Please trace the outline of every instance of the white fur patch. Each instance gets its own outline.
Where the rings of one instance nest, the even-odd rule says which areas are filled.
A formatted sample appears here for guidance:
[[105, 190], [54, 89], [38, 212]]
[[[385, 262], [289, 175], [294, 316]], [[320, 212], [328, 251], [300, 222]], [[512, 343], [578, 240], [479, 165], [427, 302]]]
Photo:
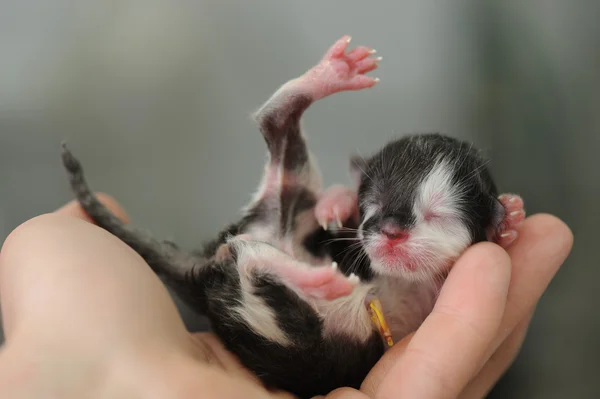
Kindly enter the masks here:
[[462, 213], [460, 199], [462, 188], [457, 186], [453, 181], [453, 170], [447, 162], [442, 160], [437, 162], [429, 173], [420, 184], [418, 192], [413, 209], [414, 213], [417, 217], [419, 223], [425, 220], [425, 216], [429, 213], [433, 214], [433, 218], [448, 219], [454, 218], [459, 219]]
[[363, 220], [358, 228], [358, 232], [357, 235], [360, 240], [364, 240], [364, 232], [363, 227], [366, 222], [376, 214], [379, 210], [376, 206], [372, 205], [367, 205]]
[[363, 342], [370, 338], [373, 332], [374, 327], [366, 307], [366, 300], [367, 296], [373, 289], [373, 285], [369, 284], [359, 284], [349, 296], [343, 297], [330, 301], [319, 301], [316, 308], [323, 318], [324, 335], [328, 335], [343, 334], [349, 336], [354, 337]]
[[273, 311], [271, 307], [267, 306], [263, 299], [254, 295], [252, 291], [253, 287], [248, 278], [240, 278], [242, 291], [241, 304], [232, 310], [250, 327], [250, 328], [260, 335], [283, 346], [288, 346], [292, 344], [288, 337], [279, 327]]
[[263, 299], [253, 294], [253, 285], [251, 281], [251, 270], [261, 267], [266, 267], [261, 263], [269, 261], [284, 261], [283, 256], [280, 255], [277, 250], [267, 245], [248, 243], [242, 240], [237, 240], [233, 239], [230, 244], [235, 246], [238, 254], [238, 258], [237, 262], [240, 275], [240, 279], [242, 295], [241, 296], [240, 305], [233, 310], [248, 326], [261, 336], [285, 346], [291, 345], [292, 343], [284, 332], [280, 328], [271, 307], [267, 306]]
[[244, 231], [244, 234], [251, 236], [253, 240], [265, 242], [270, 243], [274, 237], [277, 237], [277, 227], [270, 224], [266, 221], [261, 221], [261, 223], [255, 223], [251, 225], [248, 229]]
[[422, 265], [421, 270], [429, 275], [434, 275], [446, 267], [463, 252], [472, 240], [470, 233], [462, 218], [463, 214], [461, 200], [460, 200], [463, 188], [456, 185], [452, 180], [452, 167], [442, 159], [433, 168], [420, 185], [413, 209], [417, 221], [416, 226], [410, 232], [409, 246], [418, 258], [422, 258]]

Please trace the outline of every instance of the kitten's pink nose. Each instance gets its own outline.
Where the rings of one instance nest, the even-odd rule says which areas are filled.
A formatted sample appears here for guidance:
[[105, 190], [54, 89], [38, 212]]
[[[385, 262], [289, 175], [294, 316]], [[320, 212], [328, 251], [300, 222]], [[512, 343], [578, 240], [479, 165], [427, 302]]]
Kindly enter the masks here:
[[409, 237], [409, 233], [394, 223], [387, 222], [382, 225], [381, 229], [381, 233], [386, 236], [386, 238], [393, 241], [397, 243], [406, 241]]

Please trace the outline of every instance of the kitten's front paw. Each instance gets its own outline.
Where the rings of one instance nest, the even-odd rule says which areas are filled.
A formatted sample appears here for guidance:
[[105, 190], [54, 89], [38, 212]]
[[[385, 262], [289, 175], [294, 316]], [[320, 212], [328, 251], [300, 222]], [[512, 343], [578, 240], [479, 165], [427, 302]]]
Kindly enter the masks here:
[[347, 277], [337, 270], [337, 265], [335, 262], [329, 267], [313, 267], [304, 270], [295, 275], [292, 280], [301, 294], [314, 299], [321, 299], [332, 300], [349, 295], [360, 281], [359, 277], [353, 274]]
[[322, 195], [315, 207], [315, 216], [318, 222], [325, 230], [332, 229], [339, 229], [343, 227], [344, 223], [351, 221], [358, 224], [358, 197], [356, 192], [345, 186], [341, 185], [335, 185], [328, 188]]

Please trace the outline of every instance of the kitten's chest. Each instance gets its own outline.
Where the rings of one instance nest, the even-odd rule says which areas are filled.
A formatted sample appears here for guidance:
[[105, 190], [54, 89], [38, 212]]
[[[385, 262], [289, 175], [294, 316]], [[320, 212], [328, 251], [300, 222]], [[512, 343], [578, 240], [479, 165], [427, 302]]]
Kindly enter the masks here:
[[395, 342], [397, 342], [410, 333], [416, 330], [429, 314], [433, 308], [439, 289], [436, 284], [430, 283], [414, 283], [387, 277], [378, 277], [376, 293], [382, 305], [386, 320], [391, 330]]
[[304, 244], [307, 237], [319, 229], [320, 227], [314, 216], [313, 208], [296, 214], [291, 225], [283, 227], [271, 220], [258, 220], [246, 228], [244, 233], [249, 234], [253, 240], [264, 242], [271, 245], [285, 253], [294, 259], [300, 261], [313, 265], [331, 265], [332, 259], [328, 256], [323, 257], [313, 255]]

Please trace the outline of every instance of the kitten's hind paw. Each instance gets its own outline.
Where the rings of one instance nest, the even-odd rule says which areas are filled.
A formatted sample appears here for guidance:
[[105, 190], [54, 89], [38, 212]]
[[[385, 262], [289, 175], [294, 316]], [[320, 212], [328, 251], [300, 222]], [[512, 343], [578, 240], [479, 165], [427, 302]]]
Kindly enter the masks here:
[[499, 245], [506, 248], [516, 240], [518, 235], [517, 229], [525, 219], [526, 215], [524, 208], [524, 202], [520, 196], [512, 194], [503, 194], [497, 197], [504, 209], [504, 216], [496, 232], [494, 241]]

